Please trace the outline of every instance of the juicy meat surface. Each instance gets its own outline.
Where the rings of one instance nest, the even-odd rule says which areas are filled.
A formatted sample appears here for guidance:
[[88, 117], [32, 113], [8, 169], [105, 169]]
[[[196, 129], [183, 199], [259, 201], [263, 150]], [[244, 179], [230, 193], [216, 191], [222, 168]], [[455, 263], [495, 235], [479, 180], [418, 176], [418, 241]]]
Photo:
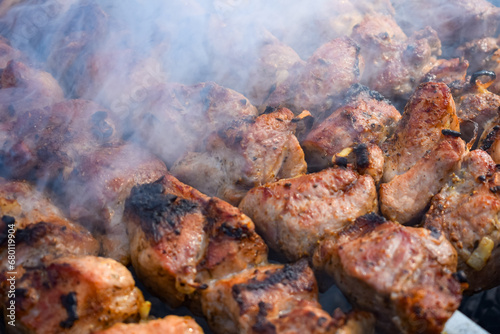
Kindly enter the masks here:
[[45, 194], [37, 190], [31, 185], [26, 182], [16, 181], [7, 181], [0, 178], [0, 230], [3, 231], [0, 235], [0, 272], [13, 271], [8, 269], [8, 255], [12, 245], [8, 239], [8, 230], [15, 230], [15, 267], [37, 267], [56, 258], [71, 255], [97, 255], [99, 251], [99, 244], [86, 229], [65, 218], [60, 209], [55, 206]]
[[147, 321], [136, 324], [117, 324], [107, 329], [95, 332], [92, 334], [151, 334], [155, 333], [172, 334], [184, 334], [188, 333], [193, 334], [202, 334], [203, 332], [202, 328], [192, 318], [187, 316], [183, 317], [172, 315], [164, 317], [166, 318]]
[[285, 179], [250, 190], [240, 203], [239, 208], [253, 220], [259, 233], [270, 247], [284, 254], [288, 259], [295, 260], [305, 256], [311, 256], [319, 241], [337, 233], [352, 222], [358, 217], [377, 209], [377, 195], [374, 180], [369, 176], [361, 176], [354, 171], [342, 168], [331, 168], [319, 172], [290, 179]]
[[[455, 173], [455, 177], [433, 199], [430, 210], [425, 217], [424, 226], [434, 231], [441, 231], [455, 248], [458, 254], [458, 269], [463, 270], [466, 275], [469, 287], [472, 292], [490, 288], [500, 284], [500, 235], [498, 223], [500, 208], [500, 197], [498, 191], [500, 187], [500, 174], [497, 170], [494, 162], [488, 154], [481, 150], [473, 150], [465, 157], [460, 170]], [[478, 247], [483, 238], [488, 238], [493, 244], [493, 250], [485, 254], [478, 265], [472, 265], [471, 257]]]
[[[57, 259], [46, 266], [27, 270], [16, 281], [16, 328], [25, 333], [38, 333], [42, 334], [63, 333], [87, 333], [106, 328], [117, 322], [139, 319], [139, 309], [144, 302], [142, 294], [135, 284], [131, 274], [124, 266], [114, 260], [90, 256], [82, 257], [65, 257]], [[2, 280], [4, 289], [7, 281]], [[7, 300], [2, 304], [7, 306]]]
[[384, 216], [393, 221], [403, 224], [409, 224], [418, 223], [425, 212], [432, 197], [437, 194], [446, 183], [451, 176], [452, 172], [458, 167], [460, 162], [466, 151], [465, 144], [462, 139], [451, 136], [443, 136], [443, 138], [435, 147], [430, 150], [407, 171], [403, 174], [398, 175], [389, 182], [380, 185], [379, 195], [380, 205], [380, 210]]
[[102, 256], [110, 257], [125, 264], [130, 262], [129, 239], [126, 232], [126, 225], [123, 220], [123, 214], [125, 201], [134, 186], [155, 181], [167, 172], [167, 168], [163, 162], [147, 151], [133, 144], [129, 143], [121, 145], [111, 145], [99, 148], [89, 153], [82, 155], [74, 168], [65, 179], [56, 185], [60, 193], [60, 197], [66, 208], [70, 218], [79, 222], [93, 231], [102, 243]]
[[456, 113], [455, 104], [449, 88], [446, 84], [429, 82], [421, 84], [411, 97], [406, 106], [401, 120], [398, 124], [396, 129], [394, 135], [385, 142], [382, 147], [386, 155], [382, 182], [388, 182], [398, 175], [402, 174], [409, 170], [428, 150], [433, 148], [441, 138], [443, 129], [447, 129], [455, 131], [459, 131], [459, 123]]
[[119, 135], [115, 128], [114, 122], [107, 111], [94, 102], [83, 100], [67, 100], [48, 107], [28, 111], [19, 116], [14, 124], [9, 137], [5, 142], [1, 143], [0, 154], [3, 170], [9, 176], [17, 178], [34, 176], [43, 180], [49, 180], [57, 176], [66, 169], [71, 170], [81, 154], [93, 151], [102, 146], [119, 141]]
[[294, 328], [306, 329], [308, 333], [335, 333], [336, 323], [320, 306], [318, 300], [318, 288], [312, 271], [305, 260], [294, 264], [272, 264], [246, 270], [229, 277], [215, 281], [204, 290], [201, 298], [203, 311], [212, 329], [219, 333], [298, 333]]
[[188, 298], [194, 298], [210, 281], [261, 263], [267, 260], [267, 247], [262, 240], [255, 232], [253, 222], [238, 209], [216, 198], [211, 198], [180, 182], [171, 175], [166, 175], [154, 183], [134, 187], [127, 201], [125, 218], [127, 222], [133, 265], [138, 276], [145, 285], [157, 295], [173, 306], [178, 306]]
[[387, 97], [406, 97], [410, 95], [441, 53], [441, 43], [435, 31], [429, 28], [415, 32], [408, 38], [391, 16], [380, 14], [370, 14], [365, 16], [362, 22], [354, 27], [351, 36], [359, 45], [361, 54], [370, 66], [366, 66], [361, 82], [376, 91]]
[[180, 84], [172, 83], [161, 85], [154, 89], [148, 90], [143, 98], [143, 102], [139, 104], [136, 111], [129, 122], [129, 131], [138, 136], [148, 148], [166, 162], [168, 167], [181, 156], [187, 152], [202, 149], [208, 138], [212, 133], [219, 131], [225, 131], [233, 122], [257, 116], [257, 109], [242, 95], [230, 89], [224, 88], [212, 82], [188, 86]]
[[398, 111], [386, 100], [379, 94], [355, 83], [349, 90], [342, 107], [333, 112], [330, 116], [313, 128], [302, 142], [309, 168], [324, 168], [330, 164], [332, 156], [347, 148], [364, 143], [380, 144], [391, 134], [401, 117]]
[[462, 287], [452, 274], [456, 272], [457, 262], [457, 254], [452, 246], [443, 235], [437, 235], [426, 229], [407, 227], [389, 221], [372, 214], [360, 218], [336, 238], [326, 239], [319, 245], [313, 260], [314, 267], [325, 271], [334, 278], [336, 283], [349, 299], [352, 304], [359, 308], [373, 312], [377, 320], [377, 326], [384, 333], [398, 332], [403, 333], [441, 333], [445, 323], [460, 304]]
[[293, 112], [298, 114], [304, 110], [309, 110], [314, 116], [320, 116], [329, 110], [337, 99], [351, 87], [351, 85], [359, 81], [364, 65], [363, 61], [359, 53], [359, 46], [349, 38], [345, 37], [335, 39], [319, 47], [307, 61], [303, 68], [297, 70], [297, 74], [290, 77], [281, 84], [276, 86], [275, 90], [271, 93], [265, 104], [272, 107], [284, 106], [290, 108]]
[[238, 121], [226, 129], [211, 137], [207, 145], [207, 152], [203, 153], [192, 152], [179, 160], [171, 167], [171, 173], [182, 181], [194, 187], [210, 196], [216, 196], [236, 206], [249, 189], [283, 178], [289, 178], [304, 174], [307, 168], [304, 158], [304, 154], [294, 133], [296, 127], [292, 112], [284, 107], [270, 113], [264, 114], [254, 119]]

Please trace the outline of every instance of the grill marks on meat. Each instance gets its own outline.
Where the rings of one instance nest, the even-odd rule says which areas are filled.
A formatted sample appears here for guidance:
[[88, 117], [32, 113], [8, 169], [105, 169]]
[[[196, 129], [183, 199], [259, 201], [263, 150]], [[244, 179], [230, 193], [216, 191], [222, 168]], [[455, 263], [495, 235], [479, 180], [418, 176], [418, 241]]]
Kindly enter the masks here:
[[[15, 262], [17, 267], [38, 267], [58, 257], [72, 255], [97, 255], [99, 248], [99, 244], [86, 229], [66, 219], [58, 208], [48, 199], [46, 195], [36, 190], [26, 182], [0, 180], [0, 227], [0, 231], [7, 231], [13, 225], [15, 232], [16, 257]], [[0, 240], [0, 272], [6, 272], [8, 267], [8, 246], [7, 233], [5, 233]]]
[[318, 291], [312, 270], [308, 267], [306, 261], [301, 261], [296, 264], [288, 265], [268, 265], [243, 271], [227, 278], [215, 281], [203, 291], [201, 299], [203, 310], [212, 328], [221, 333], [280, 333], [286, 330], [294, 332], [299, 328], [306, 329], [308, 333], [335, 333], [337, 323], [322, 309], [317, 301]]
[[[481, 150], [474, 150], [465, 157], [460, 170], [455, 173], [455, 177], [433, 199], [430, 210], [425, 217], [424, 227], [443, 232], [455, 248], [459, 256], [458, 269], [465, 271], [470, 291], [477, 291], [495, 286], [500, 283], [500, 267], [498, 259], [500, 252], [499, 248], [500, 238], [498, 220], [500, 209], [500, 198], [496, 190], [500, 184], [500, 175], [496, 169], [495, 164], [489, 155]], [[494, 242], [494, 247], [490, 255], [486, 257], [485, 266], [479, 270], [473, 268], [466, 263], [484, 236]]]
[[320, 169], [329, 165], [333, 156], [343, 150], [363, 143], [368, 144], [380, 144], [391, 134], [401, 117], [398, 111], [386, 100], [379, 94], [355, 83], [348, 92], [344, 105], [335, 111], [327, 118], [312, 129], [302, 143], [310, 169]]
[[253, 120], [235, 122], [224, 131], [219, 131], [217, 135], [212, 136], [207, 144], [207, 151], [202, 153], [192, 152], [177, 161], [171, 169], [171, 173], [184, 182], [211, 196], [216, 196], [236, 205], [250, 188], [283, 178], [294, 177], [306, 173], [306, 165], [303, 152], [294, 133], [296, 125], [293, 121], [293, 114], [287, 108], [281, 108], [270, 113], [262, 115]]
[[423, 330], [427, 333], [440, 333], [446, 321], [459, 306], [461, 298], [461, 286], [452, 274], [456, 271], [457, 259], [456, 252], [444, 236], [432, 236], [430, 231], [422, 228], [413, 228], [394, 223], [372, 214], [359, 218], [356, 223], [344, 231], [335, 239], [327, 239], [321, 243], [313, 259], [314, 267], [323, 269], [334, 278], [336, 283], [354, 305], [373, 312], [376, 317], [378, 327], [384, 332], [414, 333]]
[[259, 233], [270, 247], [282, 253], [290, 260], [296, 260], [305, 256], [311, 256], [319, 241], [335, 234], [350, 224], [358, 217], [370, 212], [377, 210], [377, 195], [374, 181], [370, 176], [358, 174], [354, 171], [342, 168], [324, 170], [319, 172], [290, 179], [285, 179], [250, 190], [239, 205], [240, 209], [248, 215], [255, 223]]
[[[114, 260], [90, 256], [82, 257], [65, 257], [57, 259], [48, 265], [23, 271], [22, 276], [16, 279], [16, 327], [26, 333], [86, 333], [106, 328], [115, 323], [130, 320], [137, 320], [140, 308], [144, 301], [142, 294], [134, 285], [134, 281], [129, 271], [123, 266]], [[7, 281], [2, 279], [5, 291]], [[5, 299], [2, 305], [9, 305]]]
[[132, 254], [132, 263], [139, 277], [151, 290], [174, 306], [204, 289], [210, 280], [259, 264], [267, 259], [267, 247], [254, 230], [254, 226], [251, 220], [237, 209], [216, 198], [210, 198], [190, 187], [181, 183], [170, 175], [166, 175], [154, 184], [140, 186], [134, 189], [126, 204], [128, 225]]
[[423, 77], [430, 69], [437, 56], [441, 54], [441, 44], [436, 32], [429, 27], [415, 32], [408, 38], [391, 16], [380, 14], [371, 14], [365, 16], [362, 22], [354, 27], [351, 36], [360, 46], [361, 53], [369, 67], [365, 69], [361, 82], [366, 85], [388, 97], [396, 97], [401, 96], [406, 97], [411, 94]]
[[102, 244], [102, 254], [125, 264], [130, 263], [130, 255], [129, 242], [123, 217], [125, 201], [133, 186], [153, 182], [166, 173], [167, 169], [162, 161], [150, 153], [131, 143], [120, 145], [109, 145], [81, 155], [73, 170], [58, 180], [59, 196], [67, 209], [69, 217], [79, 222], [93, 231]]
[[308, 60], [303, 68], [299, 70], [297, 74], [290, 77], [281, 84], [277, 86], [270, 95], [265, 104], [272, 107], [285, 106], [291, 109], [293, 112], [298, 113], [305, 109], [310, 111], [316, 116], [322, 115], [332, 107], [337, 99], [348, 90], [351, 85], [358, 82], [364, 67], [364, 63], [359, 52], [359, 46], [351, 39], [346, 37], [335, 39], [319, 47]]

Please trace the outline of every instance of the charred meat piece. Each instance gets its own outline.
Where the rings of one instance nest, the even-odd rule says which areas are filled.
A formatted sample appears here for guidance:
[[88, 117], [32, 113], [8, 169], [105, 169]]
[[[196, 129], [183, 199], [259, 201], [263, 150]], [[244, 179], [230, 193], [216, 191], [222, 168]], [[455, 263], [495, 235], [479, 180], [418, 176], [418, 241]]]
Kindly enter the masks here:
[[179, 306], [187, 297], [192, 298], [206, 287], [210, 280], [251, 267], [265, 261], [267, 257], [267, 248], [263, 241], [255, 232], [253, 222], [238, 209], [216, 198], [211, 198], [186, 185], [168, 174], [156, 182], [134, 187], [126, 203], [126, 218], [132, 256], [132, 264], [142, 282], [157, 295], [173, 306]]
[[403, 174], [395, 176], [390, 182], [382, 184], [379, 191], [380, 201], [380, 208], [383, 215], [389, 219], [402, 224], [411, 224], [418, 223], [425, 212], [432, 197], [437, 194], [450, 178], [453, 171], [458, 167], [460, 162], [466, 151], [465, 144], [462, 139], [451, 136], [443, 136], [443, 139], [420, 159], [407, 171]]
[[377, 209], [377, 195], [374, 180], [369, 176], [361, 176], [354, 171], [342, 168], [335, 168], [290, 179], [285, 179], [250, 190], [240, 204], [239, 208], [253, 220], [259, 233], [271, 248], [283, 253], [289, 259], [294, 260], [311, 256], [319, 241], [335, 234], [351, 223], [358, 217]]
[[155, 89], [148, 90], [129, 124], [131, 132], [139, 137], [144, 144], [154, 153], [164, 160], [169, 166], [183, 154], [189, 151], [195, 151], [204, 145], [211, 134], [218, 131], [225, 131], [233, 122], [257, 116], [258, 111], [244, 96], [232, 90], [224, 88], [214, 83], [201, 83], [191, 86], [176, 84], [169, 84], [160, 86]]
[[414, 0], [397, 0], [392, 2], [396, 12], [395, 16], [403, 30], [410, 32], [430, 26], [439, 33], [439, 38], [447, 45], [456, 45], [474, 39], [489, 36], [495, 36], [498, 29], [497, 23], [500, 17], [500, 9], [496, 7], [488, 1], [484, 0], [479, 0], [472, 2], [469, 0], [426, 0], [422, 1]]
[[172, 315], [164, 317], [166, 318], [153, 320], [136, 324], [116, 324], [107, 329], [95, 332], [92, 334], [151, 334], [155, 333], [174, 334], [183, 334], [187, 333], [198, 334], [202, 334], [203, 331], [199, 325], [190, 317], [183, 317]]
[[498, 220], [500, 209], [500, 197], [498, 191], [500, 187], [500, 176], [491, 157], [482, 150], [474, 150], [467, 155], [462, 163], [461, 169], [455, 173], [455, 177], [433, 199], [430, 210], [425, 217], [424, 227], [438, 234], [442, 232], [455, 248], [458, 254], [458, 269], [464, 271], [471, 292], [487, 289], [500, 284], [500, 247], [500, 234], [498, 224]]
[[112, 258], [125, 264], [130, 262], [129, 239], [126, 232], [126, 225], [123, 220], [123, 214], [125, 201], [133, 187], [140, 184], [151, 183], [167, 173], [167, 169], [163, 162], [147, 151], [133, 144], [129, 143], [122, 145], [111, 145], [99, 148], [91, 152], [82, 155], [73, 170], [65, 177], [59, 180], [55, 186], [61, 200], [67, 209], [69, 217], [87, 227], [102, 241], [102, 252], [104, 256]]
[[493, 70], [498, 64], [498, 62], [494, 61], [494, 55], [499, 48], [498, 42], [497, 38], [491, 37], [485, 37], [470, 41], [458, 47], [456, 51], [457, 56], [468, 61], [470, 65], [469, 70], [472, 73], [482, 70]]
[[[124, 266], [114, 260], [90, 256], [84, 257], [67, 257], [56, 259], [50, 264], [41, 268], [27, 269], [16, 281], [16, 294], [15, 298], [16, 316], [16, 328], [25, 333], [38, 333], [42, 334], [63, 333], [87, 333], [106, 328], [118, 322], [129, 320], [139, 320], [139, 310], [144, 301], [142, 294], [135, 284], [131, 274]], [[2, 279], [2, 289], [9, 282]], [[7, 301], [3, 301], [3, 306], [7, 306]]]
[[220, 131], [209, 139], [205, 153], [192, 152], [178, 160], [171, 169], [171, 173], [182, 181], [211, 196], [216, 196], [236, 206], [249, 189], [283, 178], [289, 178], [304, 174], [307, 168], [304, 158], [304, 154], [294, 133], [296, 127], [292, 112], [285, 108], [281, 108], [253, 119], [236, 121], [226, 129]]
[[[99, 244], [86, 229], [66, 219], [58, 208], [50, 201], [46, 195], [25, 182], [7, 181], [0, 179], [0, 231], [0, 272], [13, 271], [8, 269], [10, 265], [29, 267], [38, 267], [45, 263], [61, 256], [76, 255], [97, 255], [99, 248]], [[9, 263], [11, 252], [15, 248], [15, 264]], [[15, 239], [11, 241], [8, 235], [15, 232]]]
[[335, 39], [319, 47], [307, 61], [303, 69], [298, 70], [298, 74], [290, 77], [272, 91], [265, 104], [272, 107], [284, 106], [289, 108], [297, 114], [304, 110], [308, 110], [315, 116], [320, 116], [329, 111], [337, 100], [355, 83], [359, 82], [364, 65], [359, 53], [359, 46], [349, 38], [345, 37]]
[[67, 170], [72, 170], [80, 155], [93, 151], [103, 145], [119, 142], [119, 135], [108, 112], [93, 102], [84, 100], [69, 100], [47, 107], [28, 111], [18, 116], [7, 140], [1, 144], [0, 155], [5, 174], [14, 178], [29, 177], [34, 177], [45, 180], [54, 178]]
[[334, 278], [336, 283], [349, 299], [352, 304], [359, 308], [373, 312], [377, 320], [377, 327], [384, 333], [441, 333], [445, 323], [460, 304], [462, 287], [452, 274], [456, 272], [457, 258], [455, 250], [443, 235], [435, 234], [426, 229], [407, 227], [388, 221], [377, 215], [372, 214], [359, 218], [355, 223], [340, 234], [338, 238], [327, 239], [321, 243], [313, 259], [314, 267], [323, 269]]
[[443, 83], [436, 83], [431, 82], [421, 84], [411, 97], [406, 106], [403, 116], [396, 129], [394, 135], [381, 146], [386, 155], [384, 170], [383, 182], [388, 182], [398, 175], [402, 174], [409, 170], [428, 150], [433, 148], [441, 138], [442, 134], [441, 131], [447, 129], [455, 131], [459, 131], [459, 124], [455, 108], [455, 104], [449, 88]]
[[401, 116], [395, 108], [377, 92], [371, 91], [366, 87], [355, 83], [348, 92], [343, 105], [322, 122], [313, 127], [311, 131], [302, 143], [309, 169], [322, 169], [329, 165], [333, 156], [344, 149], [353, 147], [360, 144], [380, 144], [389, 136], [390, 136]]
[[361, 23], [354, 27], [351, 37], [360, 45], [360, 51], [366, 63], [371, 65], [365, 68], [361, 82], [376, 91], [389, 98], [398, 97], [406, 97], [410, 95], [424, 76], [430, 69], [441, 51], [441, 44], [435, 31], [429, 28], [416, 32], [408, 38], [392, 17], [380, 14], [371, 14], [365, 16]]
[[282, 265], [274, 264], [246, 270], [232, 276], [212, 282], [202, 293], [202, 303], [203, 311], [212, 329], [219, 333], [299, 333], [299, 329], [309, 333], [336, 333], [337, 322], [322, 310], [317, 300], [318, 288], [312, 271], [305, 260], [294, 264]]

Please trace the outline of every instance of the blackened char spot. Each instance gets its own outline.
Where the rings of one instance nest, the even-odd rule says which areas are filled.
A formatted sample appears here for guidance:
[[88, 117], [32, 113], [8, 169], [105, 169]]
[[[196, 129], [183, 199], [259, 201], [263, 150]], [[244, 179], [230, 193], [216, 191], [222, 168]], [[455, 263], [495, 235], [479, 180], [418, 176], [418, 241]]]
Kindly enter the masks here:
[[79, 317], [77, 313], [77, 299], [76, 292], [71, 292], [65, 295], [61, 295], [61, 302], [65, 309], [66, 309], [67, 315], [68, 316], [66, 320], [60, 322], [60, 327], [65, 328], [70, 328], [75, 324], [73, 323], [79, 319]]
[[240, 312], [244, 313], [246, 309], [242, 295], [242, 292], [247, 291], [267, 290], [280, 283], [287, 286], [295, 288], [297, 287], [297, 282], [300, 278], [302, 273], [308, 268], [307, 261], [303, 260], [293, 264], [287, 264], [282, 268], [268, 274], [264, 279], [260, 280], [253, 278], [246, 283], [237, 284], [232, 287], [232, 295], [234, 299], [238, 304], [240, 308]]
[[498, 132], [500, 130], [500, 126], [497, 125], [492, 128], [492, 129], [487, 135], [485, 139], [480, 148], [481, 149], [485, 151], [487, 151], [490, 149], [494, 142]]
[[21, 243], [25, 243], [28, 245], [32, 245], [39, 240], [49, 233], [49, 232], [54, 226], [51, 224], [44, 222], [38, 222], [40, 223], [32, 224], [28, 225], [25, 229], [18, 229], [16, 232], [16, 242], [20, 244]]
[[358, 168], [368, 168], [370, 164], [369, 155], [368, 149], [366, 144], [360, 144], [353, 148], [356, 158], [356, 164]]
[[461, 137], [461, 133], [460, 132], [448, 129], [443, 129], [442, 132], [442, 134], [446, 136], [450, 136], [458, 138]]
[[439, 231], [436, 227], [432, 226], [428, 226], [427, 229], [430, 230], [431, 233], [430, 234], [433, 238], [438, 239], [439, 239], [441, 235], [441, 231]]
[[239, 240], [246, 238], [250, 235], [248, 227], [246, 225], [240, 226], [232, 226], [225, 222], [220, 226], [220, 231], [231, 238], [233, 238]]
[[468, 281], [467, 277], [464, 271], [460, 270], [452, 274], [452, 275], [458, 282], [463, 283], [467, 283]]
[[0, 245], [2, 245], [7, 242], [8, 239], [8, 235], [9, 225], [15, 224], [15, 218], [11, 216], [5, 215], [1, 218], [2, 222], [0, 225], [1, 228], [0, 233]]
[[264, 302], [260, 301], [258, 305], [259, 310], [256, 318], [256, 323], [252, 326], [253, 332], [261, 334], [275, 334], [276, 332], [276, 327], [266, 319], [266, 318], [268, 314], [268, 310], [272, 310], [272, 305], [270, 305]]
[[383, 95], [376, 91], [371, 90], [368, 87], [358, 83], [356, 83], [352, 85], [351, 86], [347, 92], [344, 99], [344, 104], [347, 104], [351, 102], [357, 98], [360, 94], [364, 93], [368, 95], [369, 97], [378, 101], [382, 101], [387, 104], [392, 105], [391, 101], [387, 100]]
[[130, 197], [126, 200], [126, 209], [136, 214], [140, 220], [141, 227], [148, 237], [152, 237], [155, 242], [159, 242], [165, 231], [170, 231], [179, 234], [182, 228], [181, 220], [182, 217], [198, 208], [198, 204], [192, 201], [180, 198], [172, 194], [164, 194], [164, 188], [162, 184], [158, 183], [151, 183], [136, 186], [132, 189]]

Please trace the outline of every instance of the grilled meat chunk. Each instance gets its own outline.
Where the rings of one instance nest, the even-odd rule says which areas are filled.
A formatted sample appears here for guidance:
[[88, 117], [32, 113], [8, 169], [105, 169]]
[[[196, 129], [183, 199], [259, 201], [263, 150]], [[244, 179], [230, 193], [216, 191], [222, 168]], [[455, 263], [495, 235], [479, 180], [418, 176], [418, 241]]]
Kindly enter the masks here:
[[38, 267], [45, 263], [61, 256], [76, 255], [97, 255], [99, 248], [99, 244], [86, 229], [66, 219], [58, 208], [42, 193], [26, 182], [0, 180], [0, 232], [0, 272], [13, 271], [8, 269], [9, 263], [9, 250], [14, 245], [8, 236], [15, 231], [15, 266]]
[[108, 112], [93, 102], [82, 100], [67, 100], [48, 107], [28, 111], [18, 116], [14, 124], [9, 137], [5, 142], [1, 143], [0, 152], [1, 161], [5, 170], [3, 172], [9, 176], [17, 178], [26, 177], [36, 177], [42, 180], [52, 179], [59, 175], [66, 170], [72, 170], [80, 155], [92, 151], [105, 144], [115, 143], [119, 141], [119, 135]]
[[373, 179], [369, 176], [361, 176], [354, 171], [342, 168], [324, 170], [317, 173], [309, 174], [290, 179], [285, 179], [255, 188], [249, 191], [240, 204], [239, 208], [253, 220], [259, 233], [270, 247], [282, 253], [290, 260], [311, 256], [319, 241], [337, 233], [343, 228], [351, 223], [358, 217], [377, 209], [377, 196], [376, 189]]
[[300, 333], [299, 329], [305, 330], [309, 333], [335, 333], [336, 323], [326, 312], [321, 309], [317, 300], [318, 294], [318, 288], [312, 271], [305, 260], [294, 264], [283, 265], [273, 264], [246, 270], [223, 279], [215, 281], [204, 290], [201, 298], [203, 311], [212, 329], [219, 333]]
[[289, 108], [295, 113], [299, 113], [303, 110], [309, 110], [314, 116], [318, 116], [322, 115], [330, 109], [334, 104], [349, 88], [353, 84], [359, 82], [364, 65], [364, 63], [359, 53], [359, 46], [349, 38], [345, 37], [335, 39], [320, 46], [308, 60], [303, 68], [298, 71], [297, 75], [292, 76], [276, 87], [271, 93], [265, 104], [272, 107], [285, 106]]
[[401, 116], [395, 108], [377, 92], [371, 91], [366, 87], [355, 83], [348, 92], [343, 105], [322, 122], [314, 126], [302, 143], [309, 169], [322, 169], [329, 165], [333, 156], [346, 148], [351, 148], [360, 144], [380, 144], [389, 136], [390, 136]]
[[397, 127], [393, 136], [384, 143], [382, 147], [386, 155], [383, 178], [381, 182], [388, 182], [398, 175], [402, 174], [409, 170], [417, 161], [423, 157], [428, 150], [433, 148], [441, 138], [443, 129], [447, 129], [455, 131], [459, 131], [459, 124], [455, 108], [455, 104], [449, 88], [443, 83], [436, 83], [431, 82], [421, 84], [411, 97], [406, 106], [402, 118]]
[[217, 196], [236, 206], [248, 190], [254, 187], [283, 178], [289, 178], [304, 174], [307, 168], [304, 158], [304, 154], [297, 139], [294, 135], [295, 125], [292, 112], [284, 107], [270, 113], [261, 115], [255, 119], [241, 120], [230, 125], [226, 130], [220, 131], [209, 139], [205, 153], [197, 153], [193, 152], [178, 160], [171, 169], [171, 173], [182, 181], [211, 196]]
[[465, 144], [462, 139], [451, 136], [443, 136], [442, 140], [419, 160], [406, 172], [393, 178], [390, 182], [381, 185], [379, 194], [380, 198], [380, 208], [383, 215], [389, 219], [402, 224], [409, 224], [418, 223], [423, 216], [432, 197], [437, 194], [446, 183], [451, 176], [452, 172], [457, 168], [462, 158], [466, 152]]
[[491, 37], [484, 37], [467, 42], [457, 48], [456, 54], [462, 58], [468, 61], [470, 65], [469, 70], [472, 73], [482, 70], [493, 70], [498, 64], [498, 62], [494, 61], [494, 55], [499, 48], [498, 42], [497, 38]]
[[195, 297], [195, 293], [202, 291], [210, 281], [261, 263], [267, 260], [267, 247], [259, 236], [255, 233], [252, 221], [236, 208], [216, 198], [211, 198], [180, 182], [172, 176], [166, 175], [154, 183], [134, 187], [126, 203], [126, 213], [125, 218], [128, 224], [133, 266], [142, 282], [157, 295], [173, 306], [178, 306], [188, 297]]
[[126, 232], [126, 225], [123, 220], [124, 203], [132, 188], [136, 185], [153, 182], [166, 173], [167, 169], [163, 162], [148, 152], [130, 143], [128, 144], [102, 147], [81, 156], [76, 166], [66, 178], [56, 185], [61, 199], [67, 209], [70, 218], [79, 222], [93, 231], [102, 243], [102, 252], [104, 256], [112, 258], [124, 264], [129, 264], [130, 258], [129, 239]]
[[430, 26], [436, 30], [439, 34], [439, 38], [447, 45], [456, 45], [474, 39], [489, 36], [495, 36], [498, 29], [497, 23], [500, 17], [500, 9], [495, 6], [488, 1], [484, 0], [479, 0], [472, 2], [468, 0], [426, 0], [422, 1], [414, 0], [396, 0], [391, 2], [396, 10], [396, 18], [403, 30], [410, 32]]
[[[24, 333], [50, 334], [55, 333], [87, 333], [106, 328], [118, 322], [138, 319], [139, 309], [144, 301], [142, 294], [135, 286], [132, 276], [126, 268], [114, 260], [90, 256], [83, 257], [67, 257], [56, 259], [50, 264], [41, 268], [27, 269], [16, 281], [15, 311], [16, 317], [16, 329]], [[2, 288], [5, 289], [6, 281], [2, 278]], [[4, 299], [4, 311], [7, 303]]]
[[242, 95], [232, 90], [224, 88], [214, 83], [202, 83], [191, 86], [172, 83], [147, 91], [136, 112], [130, 122], [130, 131], [136, 134], [149, 149], [165, 161], [169, 166], [183, 154], [189, 151], [196, 151], [206, 143], [207, 139], [211, 134], [220, 130], [225, 131], [233, 122], [257, 116], [257, 109]]
[[456, 271], [457, 257], [455, 250], [445, 237], [422, 228], [407, 227], [388, 221], [373, 214], [360, 218], [336, 238], [326, 239], [320, 244], [313, 259], [314, 267], [323, 269], [334, 278], [336, 283], [349, 299], [352, 304], [360, 308], [374, 313], [380, 330], [385, 333], [441, 333], [445, 323], [460, 304], [462, 287], [452, 274]]
[[183, 334], [187, 333], [196, 334], [202, 334], [203, 331], [199, 325], [190, 317], [183, 317], [171, 315], [164, 318], [136, 324], [116, 324], [107, 329], [95, 332], [92, 334], [151, 334], [155, 333], [174, 334]]
[[435, 233], [443, 233], [455, 248], [458, 254], [458, 269], [465, 273], [469, 284], [469, 288], [472, 292], [490, 288], [500, 284], [500, 247], [500, 234], [498, 224], [498, 220], [500, 209], [500, 196], [498, 192], [500, 188], [500, 176], [491, 157], [482, 150], [473, 150], [465, 157], [460, 170], [456, 172], [456, 176], [433, 199], [430, 210], [425, 217], [424, 226]]
[[391, 16], [380, 14], [371, 14], [365, 16], [361, 23], [354, 27], [351, 37], [359, 44], [361, 53], [366, 63], [371, 65], [365, 68], [361, 82], [376, 91], [387, 97], [406, 97], [410, 95], [441, 53], [441, 43], [435, 31], [430, 28], [415, 32], [408, 38]]
[[422, 80], [422, 82], [443, 82], [450, 86], [455, 85], [464, 85], [469, 64], [467, 60], [462, 60], [458, 58], [451, 59], [439, 59], [433, 63], [433, 66], [427, 74], [426, 74]]

